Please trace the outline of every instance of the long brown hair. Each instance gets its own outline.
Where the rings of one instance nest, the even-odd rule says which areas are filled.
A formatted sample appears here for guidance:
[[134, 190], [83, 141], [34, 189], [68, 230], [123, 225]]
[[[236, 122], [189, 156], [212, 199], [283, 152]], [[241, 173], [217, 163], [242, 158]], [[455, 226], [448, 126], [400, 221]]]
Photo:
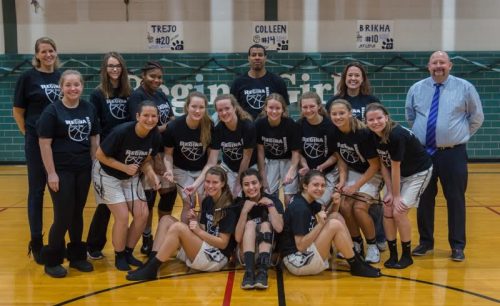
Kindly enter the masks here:
[[228, 183], [227, 175], [225, 171], [219, 166], [213, 166], [208, 169], [205, 178], [208, 174], [213, 175], [220, 177], [219, 178], [224, 184], [221, 191], [221, 194], [218, 200], [214, 202], [214, 218], [213, 223], [216, 227], [220, 221], [226, 216], [227, 212], [227, 208], [231, 205], [233, 201], [233, 197], [230, 189]]
[[330, 113], [333, 106], [337, 104], [339, 104], [344, 105], [351, 114], [350, 122], [350, 128], [352, 132], [356, 132], [358, 130], [366, 128], [365, 124], [354, 116], [352, 116], [352, 107], [350, 103], [346, 100], [342, 99], [337, 99], [332, 102], [330, 106], [329, 113]]
[[281, 95], [277, 93], [271, 93], [265, 100], [265, 102], [262, 111], [259, 116], [259, 117], [263, 117], [267, 116], [266, 108], [270, 100], [275, 100], [279, 102], [280, 102], [281, 106], [282, 106], [283, 112], [281, 117], [284, 118], [288, 117], [288, 108], [285, 100], [282, 95]]
[[383, 112], [382, 113], [388, 117], [388, 120], [386, 125], [382, 131], [382, 135], [381, 140], [382, 143], [387, 143], [389, 139], [390, 134], [392, 130], [397, 124], [397, 123], [392, 120], [387, 110], [382, 104], [378, 103], [374, 102], [376, 103], [371, 103], [366, 106], [365, 113], [365, 121], [366, 119], [366, 114], [371, 111], [375, 111], [379, 110]]
[[225, 100], [230, 100], [231, 104], [235, 109], [236, 117], [237, 115], [238, 120], [243, 120], [247, 119], [248, 120], [253, 121], [253, 117], [240, 106], [235, 97], [231, 94], [221, 94], [216, 97], [214, 101], [214, 106], [216, 109], [216, 105], [218, 101]]
[[[243, 179], [248, 176], [255, 176], [261, 185], [261, 187], [259, 191], [260, 195], [260, 199], [261, 198], [264, 196], [264, 190], [263, 181], [262, 177], [257, 169], [253, 168], [247, 168], [247, 169], [243, 171], [240, 175], [240, 186], [243, 186]], [[246, 197], [246, 195], [243, 190], [243, 187], [241, 192], [243, 196]]]
[[[35, 54], [32, 59], [32, 65], [36, 68], [40, 68], [41, 64], [40, 60], [36, 57], [36, 55], [40, 50], [40, 44], [49, 44], [57, 53], [57, 47], [53, 39], [52, 39], [48, 37], [42, 37], [38, 39], [37, 39], [35, 43]], [[58, 68], [60, 65], [59, 57], [57, 56], [55, 61], [54, 64], [54, 69]]]
[[211, 141], [211, 132], [212, 122], [208, 113], [208, 99], [203, 93], [195, 91], [196, 92], [191, 92], [188, 96], [183, 108], [185, 114], [188, 114], [188, 108], [193, 98], [196, 97], [203, 99], [205, 107], [205, 110], [200, 122], [200, 140], [203, 146], [203, 150], [205, 151], [209, 145]]
[[342, 73], [341, 78], [337, 86], [337, 95], [341, 97], [345, 97], [347, 94], [347, 87], [346, 82], [347, 72], [349, 68], [353, 67], [357, 67], [361, 72], [363, 80], [360, 86], [360, 94], [366, 95], [370, 95], [371, 93], [371, 86], [367, 76], [367, 73], [364, 67], [361, 63], [357, 62], [352, 62], [345, 66], [345, 67]]
[[[305, 99], [314, 99], [316, 103], [318, 106], [318, 114], [322, 116], [327, 116], [326, 110], [325, 109], [319, 96], [316, 92], [306, 92], [300, 96], [299, 101], [299, 106], [300, 110], [302, 106], [302, 101]], [[302, 113], [301, 112], [301, 117], [303, 117]]]
[[131, 93], [131, 87], [129, 83], [127, 67], [125, 61], [121, 55], [118, 52], [112, 51], [105, 54], [102, 61], [101, 65], [101, 69], [100, 73], [101, 81], [97, 88], [101, 90], [106, 99], [112, 97], [114, 93], [114, 89], [110, 80], [109, 76], [107, 72], [107, 66], [109, 58], [115, 58], [120, 63], [121, 67], [121, 71], [118, 88], [119, 92], [117, 96], [125, 98], [129, 97]]

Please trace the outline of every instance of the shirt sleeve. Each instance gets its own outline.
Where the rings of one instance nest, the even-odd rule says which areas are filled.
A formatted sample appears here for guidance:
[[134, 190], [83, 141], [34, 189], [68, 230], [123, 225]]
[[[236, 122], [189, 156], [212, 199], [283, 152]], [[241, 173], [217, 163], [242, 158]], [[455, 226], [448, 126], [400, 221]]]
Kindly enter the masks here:
[[480, 98], [474, 86], [470, 84], [467, 92], [466, 101], [467, 113], [467, 117], [469, 124], [469, 130], [471, 136], [476, 133], [481, 126], [484, 120], [484, 115]]
[[25, 109], [27, 106], [25, 95], [25, 88], [27, 81], [27, 76], [26, 74], [22, 74], [18, 79], [16, 83], [14, 94], [14, 101], [13, 106], [16, 107]]
[[405, 105], [405, 114], [406, 120], [409, 124], [410, 127], [412, 127], [416, 116], [414, 105], [414, 94], [415, 86], [412, 86], [409, 90], [407, 94]]
[[57, 115], [53, 104], [51, 104], [43, 111], [37, 123], [37, 133], [40, 138], [55, 138], [56, 134], [57, 120]]

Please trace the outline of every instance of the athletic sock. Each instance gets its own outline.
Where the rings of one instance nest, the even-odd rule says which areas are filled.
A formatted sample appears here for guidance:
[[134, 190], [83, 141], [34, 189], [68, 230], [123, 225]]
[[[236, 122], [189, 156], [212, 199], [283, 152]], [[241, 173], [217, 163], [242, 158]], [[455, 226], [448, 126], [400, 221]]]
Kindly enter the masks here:
[[387, 240], [388, 247], [390, 252], [390, 255], [388, 260], [384, 262], [384, 266], [388, 268], [394, 268], [398, 261], [397, 241], [397, 239], [393, 239], [395, 240]]

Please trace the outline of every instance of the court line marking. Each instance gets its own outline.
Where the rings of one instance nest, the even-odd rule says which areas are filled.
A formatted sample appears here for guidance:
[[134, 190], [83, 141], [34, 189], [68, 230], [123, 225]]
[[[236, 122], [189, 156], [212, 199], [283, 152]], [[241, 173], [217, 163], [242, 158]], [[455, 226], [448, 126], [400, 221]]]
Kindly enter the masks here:
[[[148, 280], [132, 282], [103, 289], [82, 295], [54, 304], [54, 306], [64, 305], [96, 295], [114, 290], [128, 287], [138, 285], [149, 282], [179, 277], [211, 273], [231, 272], [235, 273], [235, 271], [243, 271], [243, 267], [239, 269], [226, 269], [215, 272], [204, 272], [200, 271], [181, 273], [174, 274], [163, 276], [153, 280]], [[435, 286], [465, 294], [470, 295], [500, 304], [500, 300], [483, 294], [464, 289], [423, 280], [415, 279], [407, 277], [390, 275], [382, 273], [382, 277], [385, 277], [410, 281], [427, 285]], [[350, 270], [334, 269], [336, 270], [328, 269], [329, 271], [350, 273]], [[278, 304], [282, 306], [286, 305], [285, 297], [283, 288], [283, 297], [282, 299], [284, 304]], [[277, 271], [277, 278], [279, 277], [278, 270]]]
[[499, 207], [497, 206], [486, 206], [485, 208], [489, 210], [498, 215], [500, 215], [500, 212], [492, 208], [493, 207]]
[[232, 291], [234, 282], [235, 272], [234, 270], [228, 273], [225, 291], [224, 298], [222, 305], [223, 306], [229, 306], [231, 303]]
[[[390, 278], [406, 280], [427, 285], [429, 285], [451, 290], [470, 295], [491, 301], [493, 302], [500, 303], [500, 299], [498, 299], [479, 293], [468, 290], [446, 285], [441, 284], [429, 281], [417, 279], [401, 276], [390, 275], [382, 273], [381, 272], [381, 276]], [[345, 272], [350, 273], [350, 271], [348, 270], [335, 270], [329, 269], [330, 271], [341, 272]]]
[[277, 285], [278, 301], [278, 305], [281, 306], [286, 306], [286, 302], [284, 284], [282, 268], [282, 266], [280, 262], [276, 267], [276, 277]]

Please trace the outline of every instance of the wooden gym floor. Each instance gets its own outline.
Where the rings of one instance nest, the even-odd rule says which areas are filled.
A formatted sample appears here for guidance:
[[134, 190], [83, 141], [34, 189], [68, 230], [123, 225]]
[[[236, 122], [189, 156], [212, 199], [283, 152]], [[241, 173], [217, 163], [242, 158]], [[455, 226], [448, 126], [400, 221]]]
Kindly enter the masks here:
[[[0, 166], [0, 305], [200, 305], [383, 305], [387, 306], [396, 305], [500, 305], [500, 184], [500, 164], [471, 164], [469, 168], [469, 183], [467, 195], [467, 236], [466, 262], [451, 262], [447, 236], [446, 208], [443, 196], [439, 196], [436, 211], [436, 243], [434, 253], [424, 257], [414, 258], [415, 264], [404, 270], [382, 269], [384, 276], [379, 279], [368, 279], [350, 276], [346, 265], [341, 261], [335, 261], [334, 271], [326, 271], [317, 276], [295, 278], [286, 271], [270, 270], [269, 289], [264, 291], [244, 291], [239, 288], [243, 273], [240, 266], [215, 273], [202, 273], [191, 271], [174, 259], [162, 266], [159, 280], [144, 282], [128, 282], [125, 278], [125, 273], [115, 269], [113, 251], [109, 240], [104, 252], [106, 258], [93, 262], [96, 271], [89, 273], [82, 273], [70, 268], [67, 278], [54, 279], [44, 274], [43, 268], [26, 255], [29, 236], [26, 207], [27, 189], [26, 170], [24, 166]], [[52, 219], [51, 197], [46, 193], [44, 213], [44, 233], [48, 232]], [[85, 210], [85, 236], [95, 208], [95, 203], [91, 192]], [[415, 210], [410, 214], [414, 226], [413, 245], [419, 240], [415, 222]], [[388, 251], [382, 253], [382, 263], [388, 256]], [[138, 250], [140, 241], [135, 254], [141, 258]]]

